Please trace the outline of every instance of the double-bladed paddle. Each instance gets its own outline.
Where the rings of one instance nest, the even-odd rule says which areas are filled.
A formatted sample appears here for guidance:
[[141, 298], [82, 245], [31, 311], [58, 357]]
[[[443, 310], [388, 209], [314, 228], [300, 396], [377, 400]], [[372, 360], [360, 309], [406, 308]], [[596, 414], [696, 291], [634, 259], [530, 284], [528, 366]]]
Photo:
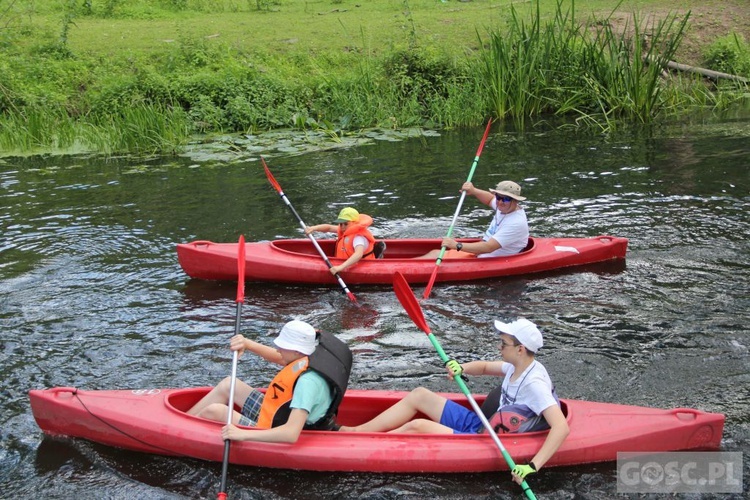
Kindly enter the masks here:
[[[244, 235], [241, 235], [238, 244], [238, 280], [236, 302], [235, 335], [240, 334], [240, 326], [242, 305], [244, 301], [245, 267], [245, 242]], [[234, 411], [234, 398], [238, 359], [238, 351], [233, 351], [228, 404], [227, 425], [231, 424]], [[220, 490], [217, 496], [217, 500], [226, 500], [227, 496], [226, 489], [226, 484], [229, 460], [230, 446], [231, 441], [228, 438], [225, 442], [222, 467]]]
[[[442, 246], [438, 258], [437, 256], [436, 264], [423, 295], [423, 299], [427, 299], [429, 296], [437, 276], [438, 270], [442, 262], [447, 247]], [[490, 129], [492, 123], [492, 119], [490, 119], [487, 124], [486, 129], [483, 136], [477, 151], [466, 182], [470, 182], [474, 173]], [[466, 192], [462, 190], [458, 204], [449, 228], [445, 237], [451, 237], [452, 233], [466, 195]]]
[[[447, 363], [449, 359], [427, 324], [422, 310], [407, 281], [400, 272], [395, 272], [393, 286], [398, 299], [414, 323], [427, 334], [430, 341], [443, 362]], [[498, 447], [511, 471], [516, 465], [471, 394], [460, 374], [456, 374], [453, 378], [464, 394], [490, 436]], [[521, 486], [529, 500], [535, 500], [535, 496], [524, 479]]]
[[[306, 225], [302, 219], [294, 208], [282, 189], [280, 185], [276, 180], [270, 171], [263, 157], [260, 157], [267, 177], [269, 181], [279, 194], [281, 198], [297, 219], [304, 232], [306, 228]], [[324, 251], [322, 249], [315, 238], [311, 234], [307, 234], [308, 238], [310, 239], [317, 251], [323, 259], [329, 269], [333, 267]], [[339, 274], [335, 275], [341, 287], [351, 301], [357, 303], [356, 297], [354, 295], [349, 289], [343, 279]]]

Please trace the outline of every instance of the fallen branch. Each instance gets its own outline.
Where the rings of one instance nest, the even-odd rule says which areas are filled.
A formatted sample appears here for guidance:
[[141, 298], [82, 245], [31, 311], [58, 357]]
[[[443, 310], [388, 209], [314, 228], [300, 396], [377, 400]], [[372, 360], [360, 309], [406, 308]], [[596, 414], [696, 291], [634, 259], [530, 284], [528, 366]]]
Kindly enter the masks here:
[[[748, 83], [748, 79], [740, 76], [715, 71], [703, 68], [682, 64], [672, 61], [667, 61], [666, 67], [673, 70], [698, 74], [710, 79], [717, 81], [721, 79], [725, 79], [744, 83]], [[651, 58], [643, 58], [647, 63], [656, 62], [648, 60]]]

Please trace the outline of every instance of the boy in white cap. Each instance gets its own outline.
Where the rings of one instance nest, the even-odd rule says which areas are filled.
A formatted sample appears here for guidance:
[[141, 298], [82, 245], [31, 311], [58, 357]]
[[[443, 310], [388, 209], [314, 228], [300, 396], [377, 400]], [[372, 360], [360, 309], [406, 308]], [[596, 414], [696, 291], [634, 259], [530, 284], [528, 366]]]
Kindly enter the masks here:
[[334, 257], [345, 260], [341, 264], [332, 266], [329, 271], [335, 275], [356, 264], [362, 259], [375, 259], [375, 240], [369, 229], [373, 221], [372, 217], [365, 214], [360, 214], [355, 208], [347, 207], [341, 210], [336, 220], [331, 224], [322, 224], [306, 227], [304, 231], [306, 235], [316, 232], [326, 232], [337, 233], [337, 239]]
[[[498, 183], [495, 189], [487, 191], [476, 188], [471, 182], [464, 183], [461, 190], [474, 197], [494, 210], [494, 215], [489, 227], [482, 237], [482, 241], [464, 243], [458, 242], [452, 238], [444, 238], [440, 246], [448, 249], [442, 258], [495, 257], [518, 254], [528, 245], [529, 233], [527, 217], [519, 202], [527, 199], [521, 195], [521, 186], [512, 181], [506, 180]], [[441, 250], [435, 249], [420, 257], [436, 259]]]
[[[568, 435], [569, 429], [549, 376], [544, 366], [535, 359], [535, 354], [543, 345], [542, 334], [531, 321], [522, 318], [510, 323], [495, 321], [494, 325], [500, 335], [499, 347], [502, 361], [472, 361], [462, 365], [452, 359], [446, 364], [450, 378], [457, 374], [480, 375], [504, 377], [501, 385], [489, 393], [481, 409], [496, 432], [527, 432], [549, 429], [549, 433], [542, 446], [528, 464], [518, 465], [512, 472], [513, 479], [520, 484], [527, 475], [540, 469], [554, 454]], [[486, 431], [482, 422], [472, 410], [447, 399], [423, 387], [419, 387], [410, 392], [406, 397], [367, 423], [354, 427], [341, 427], [340, 431], [363, 432], [436, 433], [472, 434]], [[427, 419], [412, 419], [418, 412], [427, 415]]]
[[[222, 429], [223, 439], [292, 443], [296, 442], [303, 429], [328, 430], [336, 428], [335, 420], [336, 412], [346, 389], [352, 364], [351, 352], [346, 344], [331, 334], [318, 332], [306, 322], [294, 320], [285, 324], [274, 341], [276, 348], [263, 345], [239, 335], [232, 336], [230, 349], [241, 354], [246, 350], [284, 367], [273, 379], [264, 393], [239, 380], [235, 381], [235, 402], [242, 411], [233, 411], [232, 423]], [[228, 376], [190, 409], [187, 414], [226, 423], [227, 417], [230, 383]], [[237, 425], [258, 428], [254, 429], [240, 429]]]

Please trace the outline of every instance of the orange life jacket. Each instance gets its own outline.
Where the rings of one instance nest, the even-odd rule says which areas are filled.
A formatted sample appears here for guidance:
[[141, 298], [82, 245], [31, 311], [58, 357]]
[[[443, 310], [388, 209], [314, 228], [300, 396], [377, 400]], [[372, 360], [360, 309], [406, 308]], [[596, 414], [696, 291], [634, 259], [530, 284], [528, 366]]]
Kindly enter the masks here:
[[334, 428], [337, 411], [347, 387], [353, 361], [351, 351], [345, 342], [326, 332], [319, 332], [318, 337], [319, 342], [313, 354], [296, 360], [285, 367], [276, 375], [267, 388], [262, 403], [258, 420], [257, 427], [265, 429], [282, 425], [286, 423], [291, 412], [290, 405], [293, 395], [294, 386], [301, 375], [308, 369], [312, 369], [324, 378], [332, 389], [333, 400], [325, 416], [313, 424], [305, 424], [305, 429], [318, 430], [330, 430]]
[[375, 240], [368, 228], [372, 224], [373, 220], [371, 216], [364, 214], [360, 214], [356, 223], [350, 222], [347, 228], [342, 234], [341, 228], [338, 229], [338, 238], [336, 244], [336, 249], [335, 258], [347, 259], [355, 252], [353, 243], [356, 236], [362, 236], [367, 239], [368, 244], [363, 255], [363, 259], [375, 259], [374, 250]]
[[294, 386], [299, 376], [307, 370], [310, 358], [306, 356], [295, 361], [289, 364], [279, 371], [269, 385], [264, 396], [261, 407], [257, 427], [263, 429], [268, 429], [272, 427], [274, 423], [274, 418], [279, 409], [292, 400]]

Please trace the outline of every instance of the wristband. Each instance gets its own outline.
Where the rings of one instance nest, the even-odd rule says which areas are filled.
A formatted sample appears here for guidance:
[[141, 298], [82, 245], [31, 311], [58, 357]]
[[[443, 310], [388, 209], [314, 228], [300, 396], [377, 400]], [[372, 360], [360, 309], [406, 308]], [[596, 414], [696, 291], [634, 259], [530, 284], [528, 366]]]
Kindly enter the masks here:
[[456, 244], [456, 250], [460, 252], [461, 250], [462, 252], [463, 244], [459, 242], [459, 243]]

